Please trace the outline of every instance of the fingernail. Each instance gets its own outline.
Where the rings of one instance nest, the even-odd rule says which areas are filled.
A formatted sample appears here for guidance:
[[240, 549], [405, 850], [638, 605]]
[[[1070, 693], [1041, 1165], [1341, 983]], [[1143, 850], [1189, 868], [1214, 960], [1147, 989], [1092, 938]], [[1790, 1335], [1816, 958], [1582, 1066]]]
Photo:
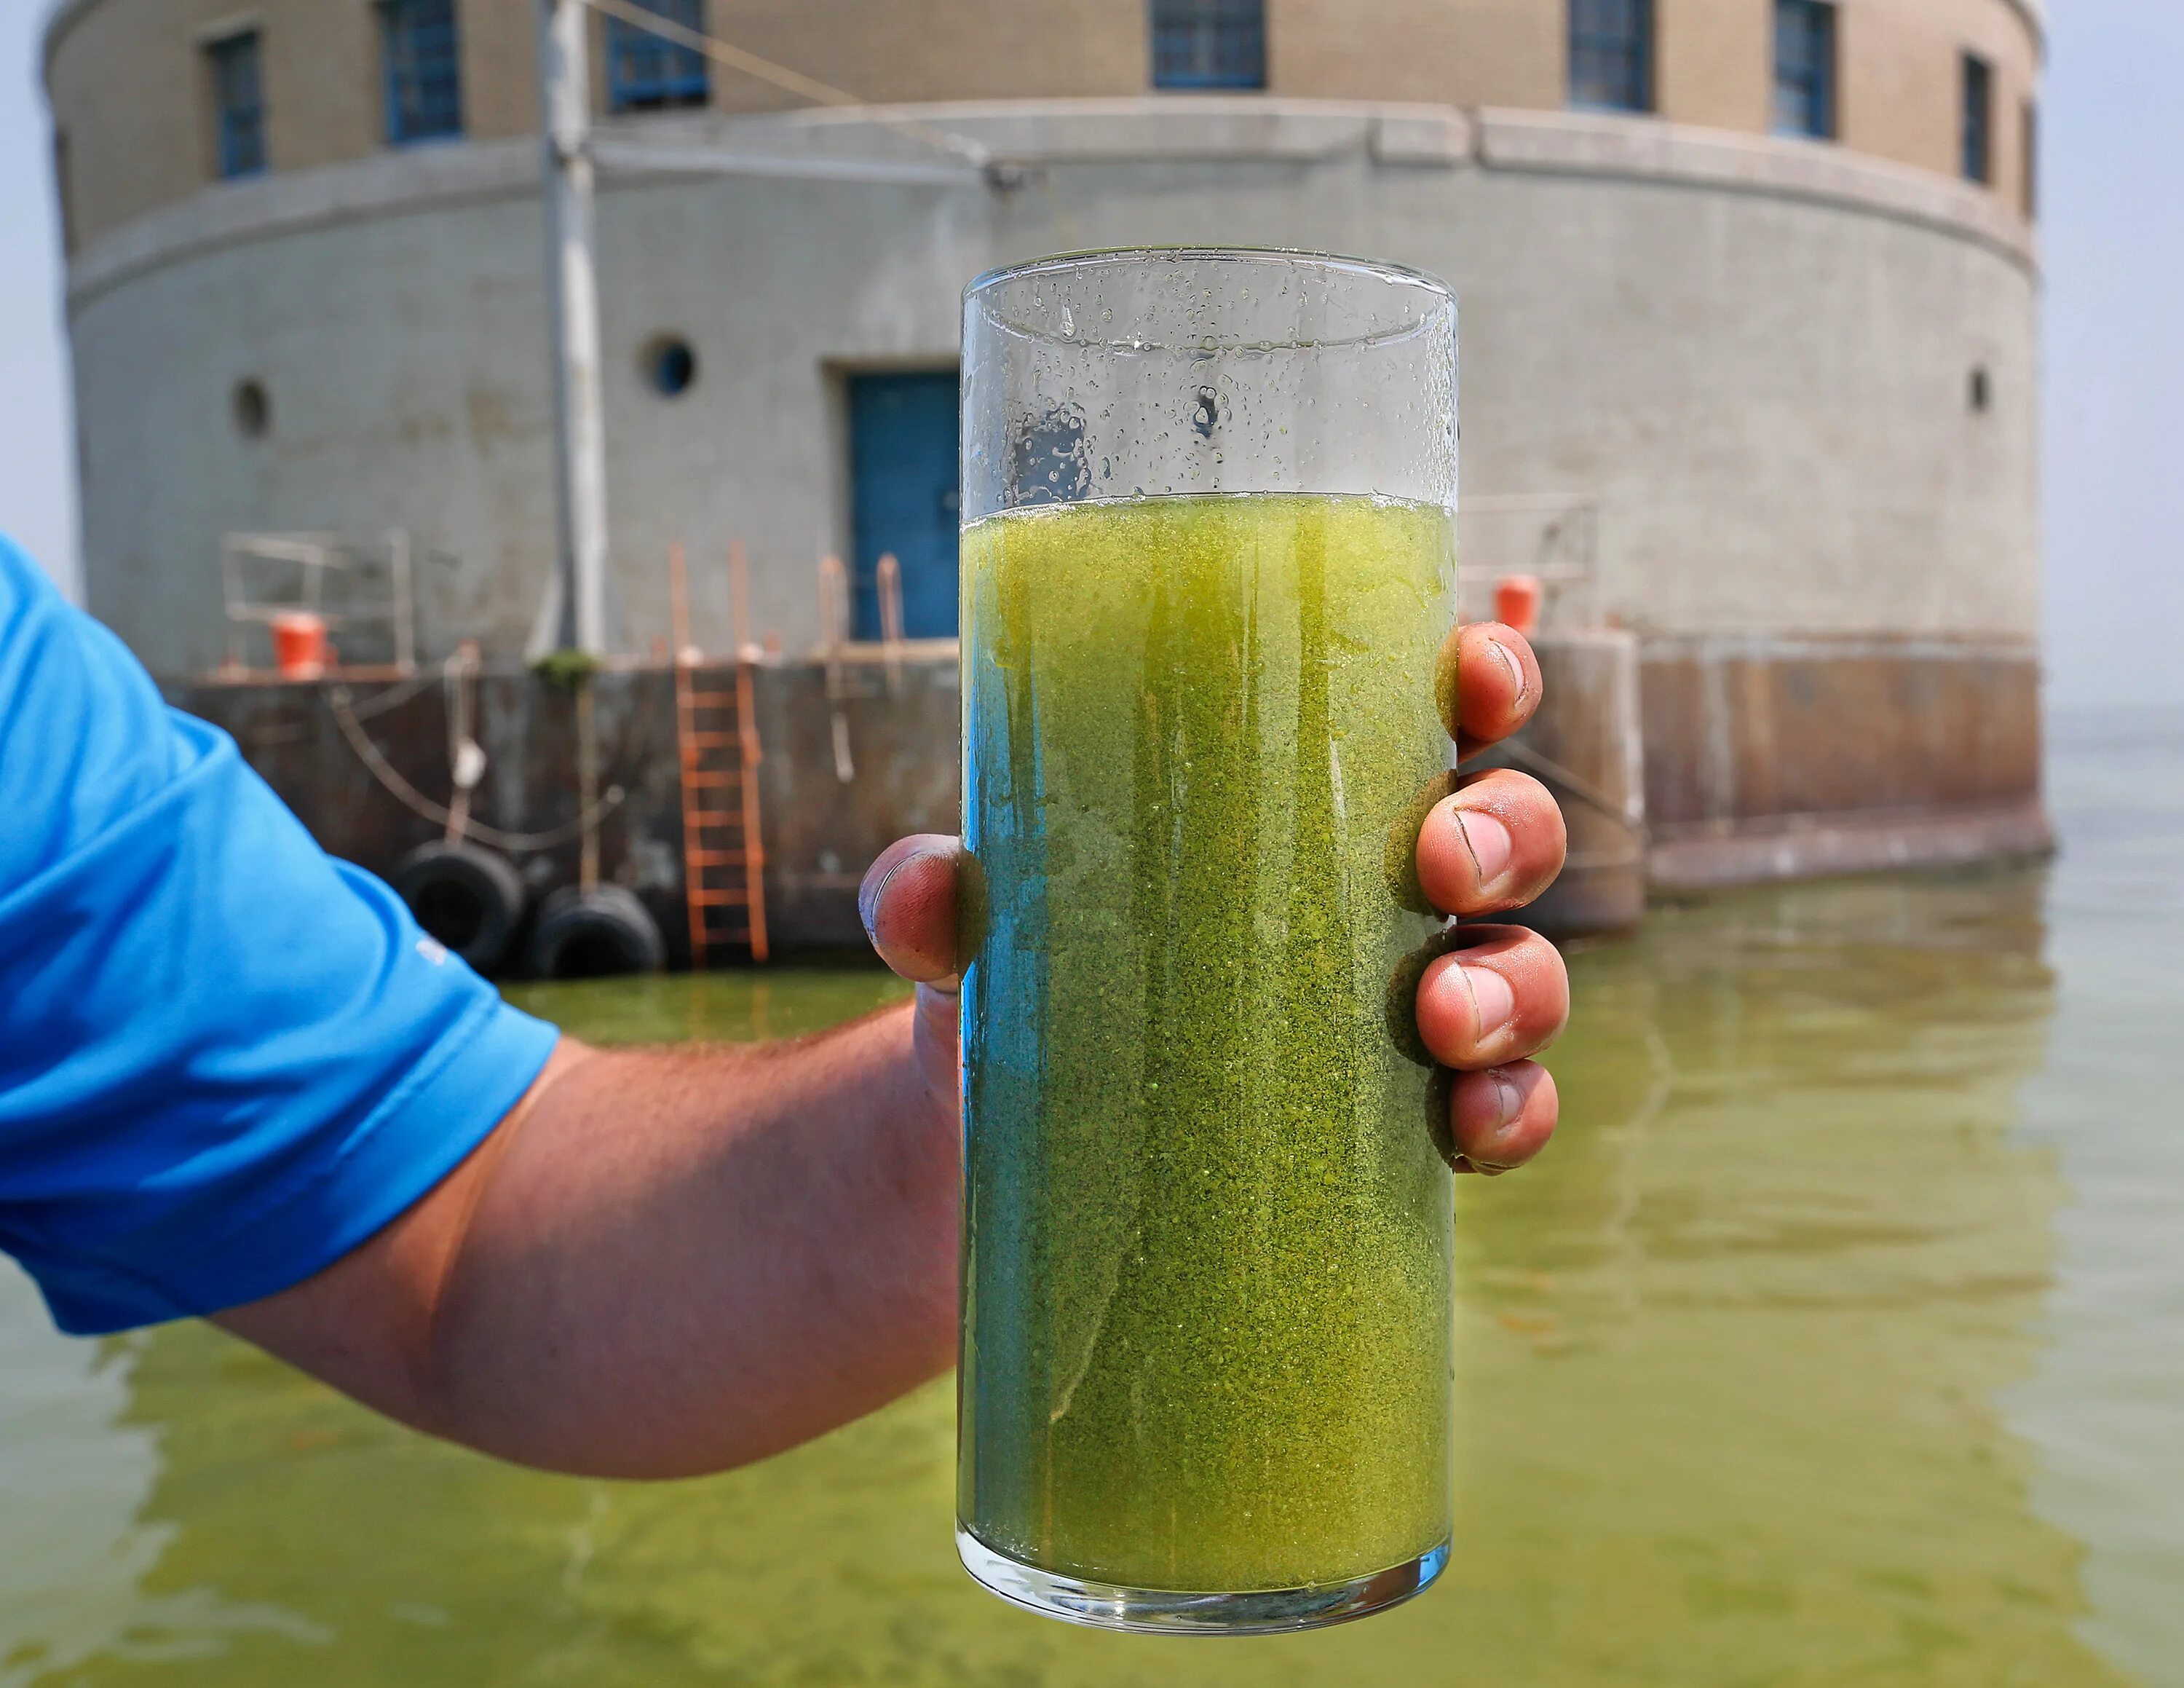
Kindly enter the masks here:
[[1479, 1172], [1491, 1177], [1510, 1169], [1509, 1165], [1493, 1158], [1501, 1139], [1518, 1122], [1524, 1104], [1522, 1091], [1504, 1069], [1487, 1069], [1487, 1076], [1494, 1085], [1496, 1105], [1496, 1120], [1485, 1143], [1469, 1152], [1468, 1157]]
[[1521, 703], [1526, 696], [1527, 684], [1523, 665], [1514, 653], [1497, 640], [1489, 640], [1490, 646], [1507, 671], [1516, 702]]
[[919, 853], [912, 853], [894, 864], [875, 884], [868, 882], [869, 889], [861, 888], [858, 906], [861, 920], [869, 940], [877, 945], [876, 918], [878, 907], [883, 899], [887, 887], [895, 875], [911, 863], [921, 859]]
[[1472, 998], [1475, 1016], [1475, 1040], [1482, 1042], [1503, 1028], [1513, 1016], [1515, 1004], [1513, 990], [1509, 982], [1496, 970], [1485, 967], [1459, 966], [1460, 974]]
[[1508, 827], [1496, 817], [1485, 812], [1458, 810], [1455, 819], [1474, 863], [1478, 885], [1482, 890], [1498, 878], [1507, 867], [1513, 853], [1513, 837]]

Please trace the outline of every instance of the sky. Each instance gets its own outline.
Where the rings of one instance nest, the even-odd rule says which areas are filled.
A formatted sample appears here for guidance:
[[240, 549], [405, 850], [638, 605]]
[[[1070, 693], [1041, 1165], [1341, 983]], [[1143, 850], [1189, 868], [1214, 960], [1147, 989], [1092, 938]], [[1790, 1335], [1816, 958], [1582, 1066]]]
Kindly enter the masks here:
[[58, 228], [51, 188], [50, 132], [37, 73], [37, 39], [47, 0], [0, 0], [0, 529], [21, 545], [67, 585], [75, 581], [77, 534], [72, 440], [74, 427], [64, 353]]
[[[2043, 102], [2044, 421], [2047, 655], [2051, 701], [2064, 706], [2184, 703], [2184, 99], [2177, 92], [2184, 55], [2184, 7], [2171, 0], [2053, 0], [2051, 56]], [[55, 215], [36, 43], [47, 0], [0, 0], [0, 524], [68, 584], [75, 579], [77, 529]]]

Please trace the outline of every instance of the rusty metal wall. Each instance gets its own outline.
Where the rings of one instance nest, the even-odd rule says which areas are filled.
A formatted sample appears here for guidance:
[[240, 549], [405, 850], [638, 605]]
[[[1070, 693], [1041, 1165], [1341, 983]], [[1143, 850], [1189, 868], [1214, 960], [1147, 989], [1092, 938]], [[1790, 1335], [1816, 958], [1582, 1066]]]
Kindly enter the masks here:
[[1639, 713], [1637, 640], [1626, 631], [1594, 629], [1540, 632], [1532, 640], [1542, 675], [1543, 693], [1535, 715], [1514, 741], [1485, 752], [1465, 767], [1514, 766], [1542, 780], [1554, 793], [1564, 815], [1568, 847], [1563, 872], [1545, 894], [1515, 919], [1554, 936], [1610, 931], [1636, 925], [1645, 909], [1646, 867], [1644, 771]]
[[769, 920], [781, 948], [865, 948], [854, 897], [863, 870], [888, 843], [908, 832], [957, 832], [961, 813], [957, 669], [953, 657], [941, 660], [843, 663], [831, 678], [824, 664], [784, 665], [757, 671], [757, 714], [766, 757], [761, 781]]
[[1652, 640], [1644, 646], [1640, 676], [1652, 880], [1662, 885], [1713, 884], [2040, 852], [2051, 842], [2041, 803], [2039, 673], [2036, 653], [2023, 646], [1862, 638], [1855, 640]]

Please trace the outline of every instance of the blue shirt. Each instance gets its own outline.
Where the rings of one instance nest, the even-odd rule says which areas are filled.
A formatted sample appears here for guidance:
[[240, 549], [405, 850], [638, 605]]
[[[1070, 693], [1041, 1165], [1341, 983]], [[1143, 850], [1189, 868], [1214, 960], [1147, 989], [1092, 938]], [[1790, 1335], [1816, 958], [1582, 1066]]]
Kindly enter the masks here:
[[292, 1286], [369, 1238], [450, 1171], [522, 1095], [555, 1044], [554, 1029], [505, 1006], [491, 987], [425, 936], [387, 886], [321, 851], [220, 731], [164, 706], [150, 678], [110, 632], [62, 601], [21, 551], [0, 539], [0, 1245], [34, 1276], [62, 1329], [90, 1334], [236, 1305]]

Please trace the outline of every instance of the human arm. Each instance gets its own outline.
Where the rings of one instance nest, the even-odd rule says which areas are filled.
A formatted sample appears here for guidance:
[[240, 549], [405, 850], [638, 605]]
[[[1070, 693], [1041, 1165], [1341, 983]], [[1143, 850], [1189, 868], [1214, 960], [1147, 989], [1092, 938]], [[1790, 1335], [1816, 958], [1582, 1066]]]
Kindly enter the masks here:
[[[680, 1476], [757, 1459], [861, 1414], [946, 1367], [954, 1355], [958, 1134], [956, 1064], [955, 840], [905, 839], [874, 863], [861, 905], [881, 954], [919, 987], [912, 1002], [813, 1038], [746, 1049], [590, 1051], [566, 1040], [521, 1104], [448, 1178], [370, 1243], [292, 1289], [220, 1315], [219, 1322], [418, 1428], [529, 1463], [618, 1476]], [[1421, 1036], [1440, 1059], [1459, 1069], [1449, 1131], [1458, 1170], [1502, 1171], [1535, 1154], [1555, 1123], [1552, 1081], [1527, 1057], [1560, 1031], [1568, 991], [1552, 947], [1516, 927], [1476, 927], [1425, 972], [1417, 1004]], [[1551, 798], [1525, 775], [1503, 771], [1474, 777], [1426, 816], [1416, 857], [1422, 886], [1442, 909], [1465, 914], [1502, 912], [1537, 895], [1560, 865], [1563, 835]], [[1466, 629], [1460, 741], [1474, 746], [1513, 731], [1536, 704], [1540, 677], [1529, 649], [1506, 629]]]

